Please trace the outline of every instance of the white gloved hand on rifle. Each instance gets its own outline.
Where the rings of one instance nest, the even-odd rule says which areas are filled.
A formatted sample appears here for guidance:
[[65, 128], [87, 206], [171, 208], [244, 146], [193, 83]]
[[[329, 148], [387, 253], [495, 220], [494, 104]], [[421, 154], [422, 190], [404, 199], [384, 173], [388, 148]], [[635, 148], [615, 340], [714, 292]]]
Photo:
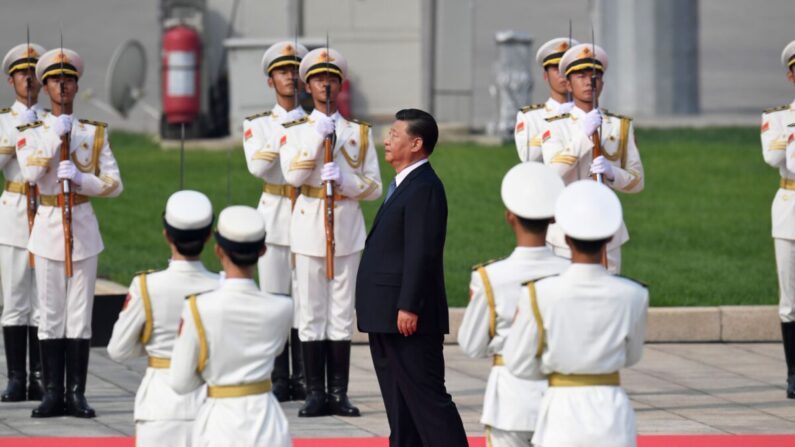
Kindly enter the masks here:
[[557, 115], [569, 113], [574, 107], [575, 105], [573, 101], [569, 101], [571, 102], [567, 102], [560, 104], [556, 112]]
[[321, 180], [324, 182], [328, 181], [332, 181], [338, 185], [341, 183], [341, 172], [339, 166], [334, 162], [324, 163], [321, 173]]
[[31, 108], [29, 108], [20, 114], [20, 125], [26, 125], [35, 122], [38, 118], [36, 112]]
[[582, 119], [582, 128], [585, 134], [590, 137], [600, 126], [602, 122], [602, 117], [600, 111], [597, 109], [593, 109], [585, 115]]
[[67, 133], [71, 131], [73, 122], [73, 117], [70, 115], [62, 114], [57, 117], [53, 124], [52, 128], [56, 135], [60, 137]]
[[615, 176], [612, 164], [603, 156], [600, 156], [595, 159], [591, 165], [590, 170], [590, 174], [600, 174], [604, 176], [607, 180], [612, 181], [614, 180]]
[[64, 160], [59, 163], [57, 171], [57, 177], [60, 179], [67, 179], [78, 185], [82, 184], [82, 174], [77, 168], [71, 160]]
[[333, 119], [325, 115], [322, 115], [315, 119], [315, 130], [324, 138], [334, 133], [335, 128], [335, 124]]

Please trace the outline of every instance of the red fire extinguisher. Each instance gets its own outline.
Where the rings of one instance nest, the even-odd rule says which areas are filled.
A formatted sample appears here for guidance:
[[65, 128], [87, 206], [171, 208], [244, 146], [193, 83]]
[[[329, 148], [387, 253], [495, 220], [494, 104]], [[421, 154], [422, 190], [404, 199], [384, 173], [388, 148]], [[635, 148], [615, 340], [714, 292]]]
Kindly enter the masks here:
[[200, 90], [201, 42], [200, 37], [196, 30], [184, 25], [178, 25], [165, 30], [162, 39], [162, 110], [169, 124], [189, 123], [194, 121], [200, 110]]

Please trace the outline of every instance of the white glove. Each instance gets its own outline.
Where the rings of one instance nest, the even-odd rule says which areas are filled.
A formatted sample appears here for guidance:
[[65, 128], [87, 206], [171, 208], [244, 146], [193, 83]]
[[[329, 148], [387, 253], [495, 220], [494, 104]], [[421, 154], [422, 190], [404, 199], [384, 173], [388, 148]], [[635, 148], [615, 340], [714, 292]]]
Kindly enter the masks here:
[[571, 101], [560, 104], [556, 112], [556, 114], [562, 114], [569, 113], [574, 107], [574, 103], [575, 102]]
[[79, 186], [82, 182], [82, 173], [79, 171], [71, 160], [64, 160], [59, 163], [57, 171], [57, 177], [60, 179], [67, 179], [73, 182]]
[[34, 109], [29, 108], [24, 111], [20, 116], [20, 125], [26, 125], [31, 123], [37, 121], [38, 118], [36, 113]]
[[71, 131], [73, 121], [73, 117], [70, 115], [62, 114], [57, 117], [52, 127], [56, 135], [60, 137], [67, 133]]
[[601, 174], [605, 177], [610, 181], [613, 181], [615, 177], [613, 167], [611, 163], [603, 156], [600, 156], [595, 159], [591, 165], [590, 170], [590, 174]]
[[296, 108], [288, 112], [285, 116], [284, 123], [285, 123], [297, 120], [303, 117], [305, 114], [302, 108], [298, 107], [296, 107]]
[[584, 132], [587, 136], [591, 136], [600, 126], [602, 121], [601, 112], [597, 109], [593, 109], [584, 116], [582, 120], [582, 128]]
[[339, 166], [335, 162], [325, 163], [321, 172], [321, 180], [324, 182], [328, 181], [332, 181], [336, 184], [339, 184], [341, 179], [341, 172]]
[[333, 120], [329, 117], [325, 115], [320, 115], [316, 120], [315, 126], [315, 130], [324, 138], [334, 133], [334, 129], [335, 125]]

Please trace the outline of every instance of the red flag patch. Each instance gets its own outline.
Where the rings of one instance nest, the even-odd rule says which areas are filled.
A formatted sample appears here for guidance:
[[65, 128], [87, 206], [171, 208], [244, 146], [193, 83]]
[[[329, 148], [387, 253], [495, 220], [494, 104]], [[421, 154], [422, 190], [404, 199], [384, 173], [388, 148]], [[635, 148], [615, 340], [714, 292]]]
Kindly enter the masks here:
[[761, 133], [763, 133], [769, 130], [769, 122], [766, 121], [762, 124], [761, 129]]
[[253, 132], [250, 128], [246, 130], [244, 134], [244, 140], [246, 141], [252, 137], [253, 136]]
[[792, 141], [795, 140], [795, 133], [791, 133], [788, 138], [788, 143], [794, 142]]
[[279, 143], [280, 147], [285, 145], [287, 141], [287, 134], [283, 135], [282, 136]]
[[17, 145], [17, 149], [21, 149], [21, 148], [25, 147], [26, 143], [26, 138], [22, 138], [18, 140]]
[[551, 132], [552, 131], [548, 130], [544, 132], [542, 136], [542, 142], [545, 142], [551, 138]]
[[131, 299], [131, 294], [128, 293], [123, 304], [122, 310], [126, 310]]
[[517, 123], [515, 130], [517, 133], [521, 132], [524, 130], [525, 126], [523, 121], [519, 121], [521, 122]]
[[181, 317], [178, 328], [178, 335], [181, 335], [183, 327], [184, 321]]

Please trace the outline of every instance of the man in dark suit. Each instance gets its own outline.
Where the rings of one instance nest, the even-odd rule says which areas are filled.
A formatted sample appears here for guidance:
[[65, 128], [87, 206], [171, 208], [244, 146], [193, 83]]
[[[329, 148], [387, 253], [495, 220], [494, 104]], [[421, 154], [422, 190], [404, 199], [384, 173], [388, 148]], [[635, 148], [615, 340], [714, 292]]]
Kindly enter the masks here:
[[443, 335], [449, 332], [448, 312], [444, 280], [443, 255], [446, 232], [447, 206], [443, 184], [427, 161], [438, 139], [438, 129], [434, 118], [426, 112], [414, 109], [400, 110], [385, 142], [385, 160], [395, 168], [397, 174], [377, 215], [367, 239], [358, 272], [356, 288], [356, 308], [359, 331], [368, 333], [372, 357], [385, 405], [391, 431], [389, 447], [467, 447], [466, 436], [460, 416], [444, 384], [445, 367], [443, 353]]

